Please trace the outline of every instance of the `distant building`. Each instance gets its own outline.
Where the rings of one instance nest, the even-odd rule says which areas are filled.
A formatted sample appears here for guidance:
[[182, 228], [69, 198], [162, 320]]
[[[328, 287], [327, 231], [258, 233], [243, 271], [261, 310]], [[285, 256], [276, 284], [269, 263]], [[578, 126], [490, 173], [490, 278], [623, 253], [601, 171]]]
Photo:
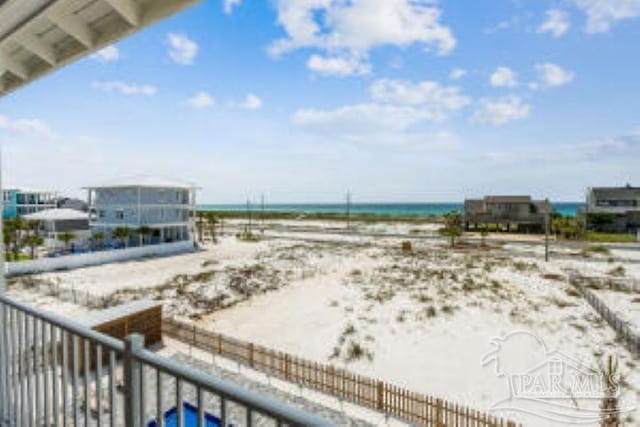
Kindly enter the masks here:
[[586, 208], [581, 212], [585, 217], [587, 229], [595, 231], [606, 232], [624, 232], [635, 233], [640, 230], [640, 187], [632, 187], [630, 184], [623, 187], [595, 187], [588, 190], [586, 204]]
[[492, 225], [499, 229], [510, 230], [514, 228], [521, 232], [543, 232], [545, 228], [545, 216], [553, 213], [552, 204], [547, 200], [534, 200], [529, 196], [486, 196], [482, 199], [466, 199], [464, 205], [464, 225], [467, 230], [473, 229], [477, 230], [484, 226]]
[[29, 190], [13, 188], [15, 189], [7, 189], [3, 190], [3, 218], [14, 218], [48, 209], [56, 208], [56, 193], [51, 191]]
[[61, 209], [71, 209], [86, 212], [88, 211], [88, 204], [85, 200], [74, 198], [64, 197], [57, 199], [57, 207]]
[[60, 233], [72, 233], [75, 237], [71, 243], [76, 248], [86, 247], [90, 236], [89, 229], [89, 217], [87, 212], [70, 209], [62, 209], [56, 208], [39, 211], [35, 213], [24, 215], [23, 218], [30, 221], [38, 221], [39, 225], [38, 231], [40, 235], [44, 237], [46, 246], [50, 248], [61, 248], [65, 245], [57, 239]]
[[[92, 232], [103, 232], [108, 242], [114, 244], [118, 241], [112, 238], [113, 229], [125, 227], [131, 231], [127, 246], [137, 246], [144, 240], [145, 244], [153, 244], [192, 240], [192, 214], [195, 207], [196, 187], [192, 184], [168, 179], [144, 176], [116, 180], [87, 188], [89, 192], [90, 226]], [[143, 227], [151, 230], [147, 235], [137, 232]]]

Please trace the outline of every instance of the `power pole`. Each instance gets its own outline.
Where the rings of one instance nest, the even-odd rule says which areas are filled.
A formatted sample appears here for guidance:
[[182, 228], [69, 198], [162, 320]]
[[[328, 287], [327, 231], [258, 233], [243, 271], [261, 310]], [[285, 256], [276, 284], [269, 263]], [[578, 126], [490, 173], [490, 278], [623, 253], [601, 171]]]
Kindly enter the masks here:
[[348, 189], [346, 196], [346, 205], [347, 225], [347, 230], [350, 230], [350, 221], [351, 201], [351, 193]]
[[250, 206], [250, 201], [248, 198], [246, 204], [246, 209], [248, 220], [248, 230], [247, 228], [248, 233], [251, 233], [252, 226], [252, 222]]
[[548, 209], [547, 210], [548, 204], [548, 199], [546, 199], [545, 202], [545, 215], [544, 219], [545, 225], [545, 262], [549, 262], [549, 243], [550, 223], [550, 215]]
[[265, 210], [264, 193], [262, 193], [261, 196], [261, 233], [264, 234], [264, 218]]

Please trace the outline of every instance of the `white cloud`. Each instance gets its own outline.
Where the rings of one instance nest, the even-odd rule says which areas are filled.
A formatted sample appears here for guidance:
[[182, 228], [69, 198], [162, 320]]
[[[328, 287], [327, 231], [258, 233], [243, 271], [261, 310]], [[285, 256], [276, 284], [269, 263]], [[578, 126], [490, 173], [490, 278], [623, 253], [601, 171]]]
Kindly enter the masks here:
[[102, 82], [96, 81], [97, 82], [92, 82], [91, 87], [97, 90], [108, 92], [117, 92], [126, 95], [142, 95], [151, 96], [157, 94], [157, 87], [150, 85], [142, 85], [130, 84], [120, 81], [106, 81]]
[[452, 69], [448, 76], [450, 80], [459, 80], [466, 76], [467, 72], [465, 69], [461, 68], [455, 68], [453, 69]]
[[211, 95], [206, 92], [198, 92], [192, 97], [187, 100], [188, 105], [194, 108], [201, 109], [208, 108], [212, 107], [215, 103], [215, 101]]
[[569, 83], [574, 80], [574, 75], [572, 72], [568, 71], [557, 65], [549, 63], [536, 64], [536, 67], [540, 80], [547, 86], [561, 86]]
[[181, 65], [192, 65], [198, 52], [199, 48], [198, 44], [183, 34], [169, 33], [167, 36], [167, 43], [169, 46], [169, 57], [175, 62]]
[[52, 137], [56, 135], [46, 123], [39, 119], [12, 119], [4, 115], [0, 114], [0, 131], [4, 131], [17, 134], [41, 136], [46, 137]]
[[100, 62], [117, 62], [119, 58], [119, 52], [118, 48], [112, 45], [109, 45], [99, 50], [90, 56], [91, 58]]
[[471, 102], [470, 98], [462, 94], [459, 87], [445, 86], [441, 86], [438, 82], [430, 81], [424, 81], [415, 83], [403, 80], [380, 79], [372, 83], [369, 90], [372, 99], [379, 102], [409, 105], [419, 105], [425, 108], [431, 108], [435, 111], [453, 111], [458, 110], [466, 106]]
[[243, 0], [224, 0], [223, 5], [224, 12], [227, 14], [231, 14], [232, 13], [234, 8], [242, 3]]
[[248, 110], [257, 110], [262, 108], [263, 104], [262, 100], [257, 95], [253, 94], [248, 94], [245, 99], [245, 100], [237, 104], [237, 107]]
[[587, 17], [587, 24], [585, 30], [589, 33], [601, 33], [608, 32], [610, 28], [615, 22], [620, 20], [640, 17], [640, 0], [572, 0], [577, 7], [586, 13]]
[[319, 74], [327, 76], [335, 76], [344, 77], [348, 76], [369, 74], [371, 71], [371, 65], [366, 62], [362, 62], [360, 58], [354, 55], [344, 56], [322, 56], [313, 54], [309, 59], [306, 66], [311, 70]]
[[554, 37], [558, 38], [566, 34], [570, 27], [569, 17], [567, 12], [557, 9], [551, 9], [546, 12], [547, 18], [543, 23], [541, 23], [537, 30], [538, 33], [550, 33]]
[[442, 115], [427, 110], [410, 106], [383, 105], [375, 103], [367, 103], [340, 107], [332, 110], [310, 109], [298, 110], [293, 117], [294, 124], [303, 128], [323, 133], [354, 134], [374, 134], [381, 131], [388, 132], [397, 132], [404, 131], [416, 124], [426, 121], [442, 121]]
[[472, 122], [482, 124], [490, 124], [495, 126], [499, 126], [507, 123], [511, 121], [523, 119], [528, 117], [530, 113], [530, 105], [526, 104], [518, 96], [506, 96], [498, 99], [485, 99], [481, 100], [479, 109], [474, 112], [471, 119]]
[[315, 48], [325, 52], [331, 56], [339, 52], [365, 58], [371, 49], [384, 46], [399, 46], [404, 47], [414, 44], [420, 44], [426, 49], [434, 49], [441, 54], [448, 54], [455, 47], [456, 41], [450, 29], [441, 23], [441, 10], [430, 0], [277, 0], [278, 22], [285, 30], [287, 36], [273, 42], [269, 47], [269, 53], [276, 56], [302, 48]]
[[514, 71], [507, 67], [498, 67], [492, 74], [490, 77], [490, 82], [492, 86], [497, 87], [513, 87], [517, 86], [517, 76]]

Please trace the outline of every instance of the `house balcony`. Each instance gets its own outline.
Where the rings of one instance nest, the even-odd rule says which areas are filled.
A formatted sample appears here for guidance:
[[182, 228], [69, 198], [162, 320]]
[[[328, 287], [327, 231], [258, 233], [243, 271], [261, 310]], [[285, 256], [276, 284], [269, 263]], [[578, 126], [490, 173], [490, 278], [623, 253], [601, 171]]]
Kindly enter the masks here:
[[0, 426], [32, 426], [36, 425], [57, 426], [116, 426], [137, 427], [177, 425], [182, 427], [238, 425], [238, 416], [242, 417], [242, 425], [251, 426], [255, 425], [326, 426], [330, 423], [314, 415], [289, 406], [173, 360], [163, 358], [144, 347], [144, 338], [134, 333], [121, 340], [97, 332], [63, 317], [37, 309], [0, 294]]

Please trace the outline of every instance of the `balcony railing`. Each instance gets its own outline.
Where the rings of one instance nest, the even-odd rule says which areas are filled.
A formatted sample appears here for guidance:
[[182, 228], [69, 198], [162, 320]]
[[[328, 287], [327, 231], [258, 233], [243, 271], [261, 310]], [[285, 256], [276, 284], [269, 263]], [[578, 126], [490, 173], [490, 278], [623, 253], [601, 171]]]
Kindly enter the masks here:
[[14, 300], [4, 295], [0, 295], [0, 426], [112, 426], [141, 427], [150, 425], [165, 426], [168, 413], [173, 415], [177, 426], [187, 426], [185, 411], [195, 411], [195, 425], [203, 427], [213, 419], [216, 425], [262, 425], [323, 426], [331, 424], [322, 419], [171, 360], [159, 356], [143, 348], [143, 338], [139, 335], [129, 335], [124, 342], [96, 332], [65, 318], [39, 310]]

